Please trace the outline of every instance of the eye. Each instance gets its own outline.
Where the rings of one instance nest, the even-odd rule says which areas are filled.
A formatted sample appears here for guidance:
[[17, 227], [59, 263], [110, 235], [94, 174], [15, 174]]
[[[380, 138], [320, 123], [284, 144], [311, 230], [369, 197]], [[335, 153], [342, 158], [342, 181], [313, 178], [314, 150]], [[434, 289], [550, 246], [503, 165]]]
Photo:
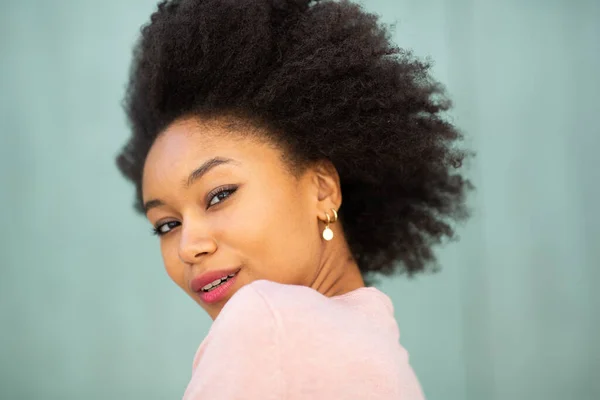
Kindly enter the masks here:
[[234, 188], [228, 187], [223, 187], [218, 189], [214, 192], [209, 195], [210, 200], [207, 208], [209, 208], [221, 202], [231, 196], [237, 189], [238, 188], [232, 187]]
[[153, 231], [155, 235], [161, 236], [169, 232], [180, 224], [178, 221], [171, 221], [164, 223], [157, 226], [153, 228]]

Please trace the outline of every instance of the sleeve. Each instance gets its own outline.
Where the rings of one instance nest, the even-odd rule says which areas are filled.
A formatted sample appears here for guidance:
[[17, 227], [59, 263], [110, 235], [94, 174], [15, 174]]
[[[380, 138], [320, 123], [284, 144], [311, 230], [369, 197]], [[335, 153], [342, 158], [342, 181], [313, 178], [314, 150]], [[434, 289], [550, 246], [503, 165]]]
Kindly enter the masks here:
[[276, 316], [270, 306], [261, 294], [249, 284], [232, 297], [216, 319], [211, 341], [207, 345], [197, 365], [182, 400], [198, 400], [202, 399], [223, 400], [244, 399], [248, 400], [259, 399], [263, 400], [283, 398], [283, 380], [280, 356], [281, 350]]

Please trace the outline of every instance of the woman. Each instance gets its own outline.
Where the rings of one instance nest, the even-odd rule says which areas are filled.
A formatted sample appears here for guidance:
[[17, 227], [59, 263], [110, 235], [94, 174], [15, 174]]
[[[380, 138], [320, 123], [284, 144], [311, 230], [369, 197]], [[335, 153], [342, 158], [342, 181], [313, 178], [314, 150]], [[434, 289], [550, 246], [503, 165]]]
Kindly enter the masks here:
[[147, 216], [159, 238], [164, 264], [171, 279], [209, 314], [215, 322], [197, 352], [184, 399], [420, 399], [424, 397], [401, 344], [390, 298], [365, 282], [373, 273], [420, 272], [435, 261], [431, 246], [454, 234], [450, 223], [465, 216], [464, 195], [470, 184], [455, 170], [465, 156], [455, 145], [461, 134], [441, 116], [450, 106], [441, 87], [428, 76], [429, 66], [390, 44], [387, 30], [370, 14], [351, 2], [296, 0], [184, 0], [160, 2], [135, 50], [125, 104], [133, 134], [117, 159], [120, 170], [137, 187], [136, 208]]

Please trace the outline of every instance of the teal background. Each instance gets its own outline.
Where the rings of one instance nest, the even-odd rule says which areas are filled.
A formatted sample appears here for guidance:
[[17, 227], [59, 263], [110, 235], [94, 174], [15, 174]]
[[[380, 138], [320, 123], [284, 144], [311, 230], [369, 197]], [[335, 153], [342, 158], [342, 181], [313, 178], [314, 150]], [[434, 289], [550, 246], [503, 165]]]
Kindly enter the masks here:
[[[600, 1], [370, 0], [364, 4], [387, 22], [396, 22], [395, 42], [435, 61], [434, 75], [446, 85], [456, 103], [453, 117], [478, 155], [468, 167], [478, 189], [471, 198], [475, 216], [459, 229], [461, 241], [439, 248], [441, 273], [411, 279], [397, 277], [378, 286], [393, 299], [404, 345], [429, 399], [460, 400], [553, 399], [600, 399], [600, 272], [600, 168], [597, 161], [600, 148]], [[0, 253], [0, 399], [180, 399], [189, 379], [193, 354], [211, 324], [209, 318], [168, 279], [150, 225], [132, 211], [133, 188], [121, 178], [112, 160], [129, 133], [120, 107], [133, 41], [155, 7], [154, 0], [59, 1], [0, 1]]]

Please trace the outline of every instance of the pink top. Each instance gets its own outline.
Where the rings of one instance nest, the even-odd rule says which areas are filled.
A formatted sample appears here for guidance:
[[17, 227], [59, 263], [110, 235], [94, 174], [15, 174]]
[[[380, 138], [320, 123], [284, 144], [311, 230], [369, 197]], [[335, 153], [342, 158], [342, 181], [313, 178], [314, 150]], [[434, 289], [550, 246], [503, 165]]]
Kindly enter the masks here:
[[363, 399], [380, 400], [420, 400], [425, 398], [409, 362], [408, 352], [399, 344], [399, 331], [393, 313], [393, 304], [387, 295], [372, 287], [360, 288], [346, 294], [329, 298], [308, 287], [280, 284], [260, 279], [244, 286], [226, 303], [197, 352], [193, 364], [193, 375], [182, 399], [187, 400], [209, 399], [214, 400], [242, 399], [247, 400], [294, 400], [298, 399], [325, 400]]

